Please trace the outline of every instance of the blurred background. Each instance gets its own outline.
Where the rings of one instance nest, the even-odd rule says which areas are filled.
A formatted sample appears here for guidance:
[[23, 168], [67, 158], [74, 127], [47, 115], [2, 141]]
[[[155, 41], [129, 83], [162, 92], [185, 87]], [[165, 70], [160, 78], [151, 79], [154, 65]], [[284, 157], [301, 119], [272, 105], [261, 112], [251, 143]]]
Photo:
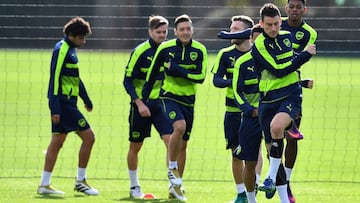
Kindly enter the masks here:
[[[269, 0], [259, 0], [255, 1], [247, 0], [212, 0], [204, 1], [184, 0], [180, 1], [160, 0], [86, 0], [64, 0], [60, 1], [36, 0], [11, 0], [0, 0], [0, 48], [52, 48], [55, 41], [62, 37], [62, 27], [72, 17], [78, 15], [84, 18], [92, 24], [93, 34], [89, 39], [90, 43], [85, 46], [86, 49], [102, 49], [129, 50], [147, 38], [147, 25], [148, 15], [157, 14], [167, 17], [170, 22], [170, 28], [173, 28], [173, 21], [176, 16], [186, 13], [192, 17], [195, 29], [194, 38], [204, 43], [210, 52], [217, 52], [225, 43], [217, 38], [217, 33], [222, 30], [228, 30], [231, 16], [242, 14], [248, 15], [258, 22], [259, 18], [259, 8]], [[319, 1], [311, 0], [306, 2], [309, 10], [304, 19], [318, 31], [318, 54], [323, 55], [358, 55], [360, 51], [360, 40], [356, 37], [360, 34], [359, 19], [359, 13], [360, 0], [325, 0]], [[283, 16], [285, 16], [284, 7], [287, 2], [286, 0], [271, 1], [280, 7]], [[170, 29], [169, 38], [173, 37], [172, 29]]]

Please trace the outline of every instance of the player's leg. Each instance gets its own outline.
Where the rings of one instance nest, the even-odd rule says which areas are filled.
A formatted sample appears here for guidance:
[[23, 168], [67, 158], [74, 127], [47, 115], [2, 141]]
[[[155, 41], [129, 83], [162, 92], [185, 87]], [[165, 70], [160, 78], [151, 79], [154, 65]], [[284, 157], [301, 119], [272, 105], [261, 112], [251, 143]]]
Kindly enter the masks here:
[[53, 171], [57, 158], [59, 152], [63, 144], [66, 139], [66, 135], [65, 133], [61, 133], [59, 134], [52, 134], [52, 137], [47, 149], [45, 157], [44, 169], [43, 170], [40, 183], [37, 192], [40, 194], [64, 194], [64, 192], [56, 189], [50, 186], [51, 182], [52, 171]]
[[[235, 151], [239, 145], [239, 130], [241, 123], [241, 113], [239, 112], [230, 112], [226, 111], [225, 113], [224, 122], [224, 128], [225, 138], [227, 142], [227, 144], [226, 149], [230, 149], [232, 154]], [[241, 160], [233, 156], [232, 155], [231, 165], [232, 173], [237, 193], [236, 195], [235, 202], [241, 202], [236, 200], [240, 199], [243, 199], [244, 195], [246, 198], [245, 187], [243, 177], [244, 164], [243, 160]]]
[[262, 151], [262, 147], [260, 144], [258, 157], [257, 163], [255, 168], [256, 178], [256, 185], [258, 185], [260, 180], [262, 168], [263, 166], [263, 158]]
[[84, 130], [80, 129], [77, 133], [80, 138], [81, 138], [82, 142], [79, 152], [78, 172], [76, 178], [74, 190], [81, 192], [88, 195], [97, 195], [99, 194], [98, 190], [92, 187], [87, 183], [86, 178], [86, 170], [90, 157], [93, 145], [95, 141], [95, 137], [94, 133], [90, 127]]
[[[186, 162], [187, 152], [187, 144], [190, 137], [193, 125], [194, 115], [194, 108], [192, 107], [181, 105], [177, 105], [181, 113], [180, 112], [181, 116], [179, 114], [179, 118], [182, 118], [185, 120], [185, 130], [182, 135], [180, 141], [179, 139], [180, 151], [177, 158], [178, 166], [178, 170], [181, 181], [184, 174]], [[173, 184], [171, 188], [170, 189], [170, 193], [178, 199], [181, 200], [186, 200], [186, 198], [184, 195], [184, 188], [182, 187], [182, 183], [179, 185]], [[170, 161], [170, 165], [169, 169], [171, 166], [171, 162]]]
[[[259, 114], [259, 120], [261, 128], [264, 134], [264, 138], [267, 149], [267, 154], [268, 158], [270, 158], [271, 150], [271, 144], [273, 139], [272, 137], [270, 125], [275, 115], [276, 115], [279, 104], [277, 103], [260, 103], [258, 110]], [[270, 172], [270, 170], [269, 170], [264, 181], [258, 188], [261, 191], [269, 192], [273, 192], [276, 188], [275, 187], [275, 181], [276, 173], [273, 178], [269, 176]]]
[[[245, 165], [243, 173], [243, 178], [246, 189], [246, 196], [245, 196], [249, 203], [253, 203], [256, 202], [255, 196], [256, 192], [255, 188], [256, 178], [256, 174], [255, 170], [257, 162], [259, 155], [259, 150], [261, 143], [262, 132], [260, 126], [259, 122], [257, 117], [253, 117], [243, 116], [242, 122], [240, 127], [239, 136], [239, 141], [241, 148], [241, 150], [237, 157], [242, 160], [245, 160]], [[244, 202], [246, 201], [241, 201]]]
[[[151, 118], [147, 117], [142, 117], [138, 111], [136, 104], [131, 104], [130, 112], [128, 120], [129, 122], [129, 147], [127, 157], [128, 171], [130, 182], [130, 190], [129, 194], [130, 198], [140, 199], [144, 197], [144, 193], [142, 192], [140, 182], [138, 178], [138, 155], [143, 145], [143, 142], [146, 137], [150, 137], [151, 129]], [[150, 109], [150, 105], [147, 104]]]
[[177, 160], [178, 164], [178, 168], [180, 177], [184, 177], [183, 176], [185, 169], [187, 155], [186, 151], [187, 147], [187, 140], [181, 140], [181, 146], [179, 155]]
[[[294, 165], [297, 157], [298, 147], [298, 140], [293, 138], [288, 135], [286, 135], [286, 139], [285, 158], [285, 169], [287, 184], [287, 190], [288, 196], [290, 203], [291, 203], [295, 202], [295, 198], [293, 194], [292, 193], [290, 185], [290, 181]], [[296, 126], [300, 127], [301, 119], [301, 117], [297, 117], [295, 121]]]
[[256, 182], [255, 178], [256, 172], [257, 161], [245, 161], [245, 166], [243, 176], [244, 182], [246, 187], [246, 191], [247, 197], [249, 203], [255, 203], [256, 201], [255, 197], [256, 193], [255, 186]]
[[272, 139], [271, 144], [269, 158], [270, 163], [269, 170], [267, 177], [272, 180], [272, 187], [276, 180], [276, 175], [281, 162], [281, 158], [283, 153], [284, 144], [283, 140], [284, 132], [285, 128], [292, 122], [291, 118], [289, 114], [284, 112], [280, 112], [275, 115], [270, 124], [270, 130]]
[[181, 149], [182, 142], [182, 138], [186, 130], [186, 121], [179, 104], [173, 101], [165, 99], [161, 100], [163, 106], [162, 110], [164, 115], [171, 121], [173, 130], [170, 137], [169, 144], [169, 159], [168, 178], [172, 185], [176, 185], [181, 186], [182, 182], [181, 176], [180, 176], [178, 168], [178, 160]]
[[278, 171], [276, 182], [276, 189], [278, 192], [279, 198], [281, 203], [289, 203], [289, 201], [287, 193], [287, 188], [286, 175], [285, 173], [283, 164], [280, 164]]
[[173, 124], [173, 132], [170, 137], [169, 146], [169, 178], [171, 183], [175, 185], [181, 185], [182, 183], [181, 177], [179, 173], [178, 159], [181, 151], [182, 145], [183, 142], [182, 137], [185, 132], [186, 127], [186, 123], [184, 119], [180, 120], [176, 120]]

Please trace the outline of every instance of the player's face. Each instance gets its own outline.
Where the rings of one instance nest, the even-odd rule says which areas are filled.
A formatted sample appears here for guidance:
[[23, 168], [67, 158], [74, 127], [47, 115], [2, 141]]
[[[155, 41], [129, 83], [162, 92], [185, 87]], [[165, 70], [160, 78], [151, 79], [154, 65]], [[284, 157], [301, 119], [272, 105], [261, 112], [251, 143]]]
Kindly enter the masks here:
[[68, 37], [70, 41], [74, 44], [75, 47], [79, 47], [85, 44], [86, 42], [86, 36], [75, 36], [69, 35]]
[[[230, 32], [232, 33], [241, 31], [245, 30], [246, 26], [242, 21], [233, 21], [231, 24], [230, 28]], [[232, 39], [231, 42], [233, 44], [239, 45], [240, 44], [245, 40], [242, 39]]]
[[288, 3], [289, 4], [285, 6], [285, 10], [289, 19], [290, 20], [294, 21], [298, 21], [302, 19], [302, 17], [307, 10], [307, 6], [306, 8], [304, 4], [303, 4], [301, 0], [292, 0]]
[[274, 38], [277, 36], [280, 30], [281, 22], [282, 22], [280, 16], [271, 17], [267, 16], [264, 16], [264, 19], [260, 21], [261, 26], [263, 27], [264, 31], [269, 37]]
[[155, 43], [159, 44], [163, 42], [167, 39], [168, 31], [168, 25], [162, 25], [155, 29], [150, 29], [149, 32], [150, 37], [154, 40]]
[[177, 38], [184, 44], [185, 44], [189, 43], [192, 37], [193, 32], [193, 28], [191, 23], [189, 22], [182, 22], [178, 23], [176, 28], [174, 28], [174, 33]]

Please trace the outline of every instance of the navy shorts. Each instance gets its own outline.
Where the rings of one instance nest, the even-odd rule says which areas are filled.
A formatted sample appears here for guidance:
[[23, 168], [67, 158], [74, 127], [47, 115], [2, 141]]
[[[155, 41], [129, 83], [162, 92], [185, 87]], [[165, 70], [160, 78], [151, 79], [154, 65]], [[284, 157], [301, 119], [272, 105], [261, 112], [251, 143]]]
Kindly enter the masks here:
[[241, 122], [241, 112], [225, 112], [224, 124], [224, 128], [226, 143], [226, 149], [232, 149], [236, 148], [239, 144], [239, 130]]
[[264, 133], [265, 141], [266, 143], [270, 143], [271, 141], [270, 124], [273, 118], [276, 114], [280, 112], [284, 112], [290, 115], [290, 117], [294, 120], [300, 115], [301, 109], [302, 98], [298, 96], [291, 96], [277, 102], [269, 103], [260, 102], [259, 109], [258, 108], [259, 114], [259, 118], [261, 127]]
[[162, 104], [164, 108], [162, 108], [163, 112], [168, 119], [173, 123], [178, 120], [185, 120], [186, 124], [186, 130], [184, 135], [183, 136], [183, 140], [189, 140], [190, 137], [193, 124], [194, 116], [194, 107], [190, 106], [183, 105], [169, 99], [161, 99]]
[[151, 114], [151, 117], [143, 117], [139, 114], [137, 106], [135, 103], [131, 103], [129, 118], [129, 141], [134, 142], [143, 142], [145, 138], [151, 136], [151, 129], [152, 123], [158, 132], [160, 136], [172, 133], [172, 123], [166, 118], [162, 112], [161, 108], [161, 104], [159, 100], [151, 100], [144, 104], [146, 104], [150, 110]]
[[60, 123], [56, 124], [52, 123], [52, 133], [67, 133], [75, 131], [81, 131], [86, 130], [90, 128], [89, 124], [83, 115], [78, 109], [76, 105], [72, 104], [64, 105], [65, 104], [60, 104]]
[[239, 141], [240, 147], [241, 147], [237, 153], [234, 153], [234, 156], [242, 160], [251, 161], [257, 161], [258, 159], [259, 148], [261, 144], [262, 132], [259, 121], [258, 117], [253, 118], [248, 116], [243, 116], [241, 124], [239, 131]]

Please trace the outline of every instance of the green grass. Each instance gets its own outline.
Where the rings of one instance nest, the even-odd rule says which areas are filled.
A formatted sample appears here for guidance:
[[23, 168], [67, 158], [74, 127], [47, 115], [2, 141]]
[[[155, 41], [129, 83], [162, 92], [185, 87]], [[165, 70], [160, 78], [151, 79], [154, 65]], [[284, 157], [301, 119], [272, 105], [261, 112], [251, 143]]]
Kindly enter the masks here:
[[[39, 182], [44, 160], [44, 152], [50, 139], [50, 118], [46, 98], [51, 50], [0, 50], [0, 57], [0, 146], [0, 202], [114, 202], [137, 202], [128, 199], [129, 182], [127, 172], [126, 156], [128, 147], [128, 123], [129, 99], [122, 85], [123, 74], [130, 53], [104, 52], [87, 52], [80, 49], [79, 54], [81, 75], [94, 104], [94, 111], [90, 113], [84, 112], [96, 134], [96, 141], [88, 168], [87, 176], [90, 183], [102, 193], [97, 197], [88, 197], [72, 192], [74, 178], [76, 174], [77, 152], [80, 141], [75, 134], [70, 134], [59, 156], [52, 181], [54, 186], [65, 191], [66, 195], [61, 198], [51, 197], [42, 197], [36, 194], [36, 189]], [[305, 135], [305, 139], [299, 142], [299, 153], [293, 176], [293, 190], [299, 202], [327, 202], [335, 200], [341, 202], [360, 202], [360, 196], [356, 194], [360, 189], [360, 136], [360, 111], [358, 106], [360, 102], [360, 60], [353, 58], [328, 58], [314, 57], [303, 69], [302, 76], [315, 78], [315, 86], [313, 90], [304, 89], [304, 117], [301, 128]], [[225, 143], [223, 132], [224, 99], [225, 91], [212, 86], [210, 70], [215, 56], [211, 54], [209, 61], [208, 76], [204, 84], [198, 86], [198, 91], [193, 132], [188, 147], [188, 158], [184, 176], [184, 185], [189, 202], [227, 202], [234, 198], [236, 192], [230, 169], [230, 152], [225, 150]], [[165, 147], [154, 130], [152, 137], [146, 141], [139, 157], [139, 176], [144, 191], [154, 193], [160, 200], [146, 202], [170, 202], [167, 198], [167, 185], [165, 163]], [[279, 202], [278, 197], [267, 201], [261, 192], [257, 197], [258, 202]], [[265, 161], [262, 175], [264, 176], [268, 168]], [[83, 105], [79, 101], [79, 108], [83, 110]]]

